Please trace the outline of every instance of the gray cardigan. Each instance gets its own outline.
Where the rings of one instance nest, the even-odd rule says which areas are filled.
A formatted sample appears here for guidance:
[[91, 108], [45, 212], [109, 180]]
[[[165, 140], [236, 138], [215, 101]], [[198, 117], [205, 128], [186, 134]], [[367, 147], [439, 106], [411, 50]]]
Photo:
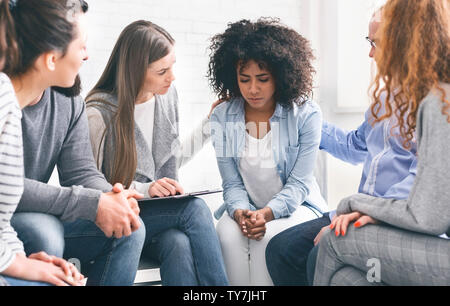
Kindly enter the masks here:
[[[134, 180], [142, 183], [146, 183], [162, 177], [168, 177], [177, 180], [177, 158], [176, 154], [180, 149], [179, 133], [178, 98], [175, 87], [172, 86], [166, 95], [156, 95], [152, 151], [151, 152], [139, 127], [135, 123], [135, 139], [137, 154], [137, 168]], [[103, 148], [103, 162], [100, 168], [109, 181], [112, 175], [110, 172], [115, 144], [114, 137], [115, 132], [111, 123], [116, 112], [118, 102], [116, 96], [106, 93], [99, 93], [92, 96], [86, 107], [94, 107], [100, 111], [107, 128]], [[110, 106], [99, 101], [105, 101], [111, 104]]]
[[[338, 206], [337, 214], [344, 214], [353, 211], [357, 211], [394, 226], [413, 231], [434, 235], [439, 235], [446, 233], [450, 238], [450, 131], [450, 125], [447, 114], [443, 114], [444, 105], [439, 91], [433, 90], [421, 103], [417, 116], [418, 160], [417, 176], [410, 194], [408, 200], [399, 200], [379, 198], [361, 194], [357, 194], [343, 199]], [[446, 101], [450, 100], [450, 84], [441, 84], [446, 94]]]

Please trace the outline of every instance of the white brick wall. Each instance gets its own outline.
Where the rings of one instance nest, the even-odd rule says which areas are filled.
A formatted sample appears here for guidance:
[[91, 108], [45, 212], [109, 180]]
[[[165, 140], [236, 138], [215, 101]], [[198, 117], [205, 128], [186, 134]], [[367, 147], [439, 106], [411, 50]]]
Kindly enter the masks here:
[[[209, 38], [216, 34], [225, 30], [227, 23], [236, 21], [244, 18], [253, 20], [262, 16], [270, 16], [280, 18], [282, 22], [301, 32], [300, 26], [301, 5], [302, 1], [295, 0], [151, 0], [88, 0], [89, 6], [88, 18], [90, 23], [88, 43], [88, 50], [90, 57], [81, 70], [81, 74], [83, 82], [83, 97], [89, 91], [98, 79], [104, 68], [117, 38], [124, 27], [135, 20], [142, 19], [147, 19], [165, 28], [176, 40], [177, 63], [175, 68], [177, 77], [176, 84], [180, 100], [180, 128], [184, 137], [209, 112], [210, 104], [216, 100], [209, 87], [205, 76], [207, 71]], [[189, 190], [205, 188], [220, 187], [221, 181], [211, 144], [208, 144], [190, 163], [180, 170], [180, 182]], [[211, 203], [214, 207], [220, 203]]]

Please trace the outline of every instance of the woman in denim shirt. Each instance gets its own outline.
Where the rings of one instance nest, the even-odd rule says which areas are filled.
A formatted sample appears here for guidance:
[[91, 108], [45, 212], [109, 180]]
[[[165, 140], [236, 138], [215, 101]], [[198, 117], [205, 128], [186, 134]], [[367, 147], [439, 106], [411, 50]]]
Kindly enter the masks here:
[[219, 168], [223, 181], [224, 203], [214, 214], [219, 220], [217, 227], [229, 279], [231, 285], [272, 285], [265, 263], [265, 247], [273, 236], [284, 229], [315, 218], [327, 209], [313, 174], [313, 170], [320, 143], [322, 118], [319, 106], [310, 100], [314, 70], [311, 64], [313, 57], [308, 41], [293, 30], [282, 25], [275, 20], [261, 19], [256, 22], [243, 20], [229, 25], [226, 31], [213, 37], [208, 75], [211, 85], [220, 98], [229, 100], [217, 107], [211, 117], [211, 131]]

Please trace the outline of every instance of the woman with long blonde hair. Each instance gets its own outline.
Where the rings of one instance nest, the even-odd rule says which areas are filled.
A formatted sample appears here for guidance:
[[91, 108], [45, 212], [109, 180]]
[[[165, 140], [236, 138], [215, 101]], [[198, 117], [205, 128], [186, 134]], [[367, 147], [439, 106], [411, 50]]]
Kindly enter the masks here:
[[[376, 59], [378, 70], [374, 83], [372, 112], [375, 122], [390, 118], [396, 121], [399, 135], [392, 133], [391, 137], [402, 137], [404, 148], [409, 148], [416, 137], [418, 145], [418, 163], [416, 180], [407, 200], [382, 199], [362, 194], [353, 195], [341, 201], [337, 211], [338, 216], [331, 224], [331, 232], [325, 233], [321, 239], [314, 280], [314, 285], [365, 285], [377, 283], [391, 285], [450, 285], [450, 241], [447, 236], [450, 232], [450, 191], [448, 187], [450, 180], [450, 76], [450, 0], [389, 0], [384, 7], [381, 27], [377, 41]], [[354, 220], [359, 220], [351, 226], [347, 226]], [[345, 236], [339, 236], [344, 231]]]

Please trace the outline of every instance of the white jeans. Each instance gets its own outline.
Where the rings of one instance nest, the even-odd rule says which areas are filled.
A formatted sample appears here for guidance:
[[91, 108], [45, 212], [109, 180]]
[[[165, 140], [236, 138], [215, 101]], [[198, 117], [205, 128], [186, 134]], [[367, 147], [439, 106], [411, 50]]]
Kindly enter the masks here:
[[220, 241], [230, 286], [242, 286], [246, 285], [259, 286], [274, 286], [267, 269], [265, 255], [265, 250], [268, 243], [272, 237], [288, 228], [307, 221], [317, 218], [317, 216], [312, 210], [307, 207], [302, 205], [290, 216], [286, 218], [282, 218], [271, 221], [266, 224], [266, 233], [262, 240], [258, 241], [244, 237], [237, 223], [225, 212], [218, 222], [216, 229]]

